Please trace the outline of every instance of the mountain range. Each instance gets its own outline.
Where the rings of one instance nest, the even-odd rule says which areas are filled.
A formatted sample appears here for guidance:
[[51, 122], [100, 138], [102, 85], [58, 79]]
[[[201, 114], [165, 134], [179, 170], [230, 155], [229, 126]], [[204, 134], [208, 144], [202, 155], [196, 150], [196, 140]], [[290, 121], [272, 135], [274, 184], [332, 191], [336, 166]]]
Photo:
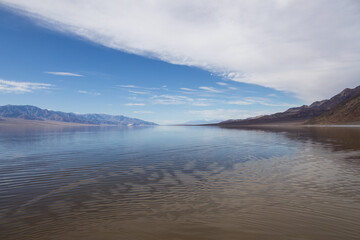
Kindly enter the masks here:
[[347, 88], [338, 94], [329, 99], [314, 102], [310, 105], [304, 105], [300, 107], [291, 108], [283, 112], [246, 119], [233, 119], [217, 123], [221, 126], [234, 126], [257, 125], [280, 124], [349, 124], [353, 123], [358, 124], [360, 123], [360, 86], [352, 89]]
[[[304, 105], [300, 107], [291, 108], [283, 112], [267, 115], [244, 119], [232, 119], [215, 124], [209, 124], [209, 122], [189, 122], [184, 125], [216, 125], [226, 127], [248, 126], [259, 125], [294, 124], [360, 124], [360, 86], [352, 89], [347, 88], [338, 94], [329, 99], [314, 102], [310, 105]], [[132, 126], [152, 126], [158, 124], [120, 115], [116, 116], [105, 114], [82, 114], [68, 113], [39, 108], [34, 106], [26, 105], [7, 105], [5, 106], [0, 106], [0, 121], [7, 119], [35, 120], [44, 122], [49, 121], [56, 122], [80, 124], [101, 125]]]
[[7, 105], [5, 106], [0, 106], [0, 118], [15, 119], [33, 120], [44, 121], [52, 121], [68, 123], [84, 124], [97, 125], [106, 125], [129, 126], [147, 126], [158, 125], [151, 122], [144, 121], [139, 119], [126, 117], [121, 115], [120, 116], [116, 116], [104, 114], [83, 114], [67, 113], [59, 111], [55, 111], [44, 109], [39, 108], [34, 106], [26, 105]]

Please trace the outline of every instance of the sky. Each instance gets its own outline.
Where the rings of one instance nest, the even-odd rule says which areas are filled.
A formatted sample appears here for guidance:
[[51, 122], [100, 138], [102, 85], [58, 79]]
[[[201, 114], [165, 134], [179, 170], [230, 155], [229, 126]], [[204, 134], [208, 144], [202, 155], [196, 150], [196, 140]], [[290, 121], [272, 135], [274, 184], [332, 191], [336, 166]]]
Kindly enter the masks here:
[[277, 112], [331, 97], [345, 88], [351, 88], [360, 85], [360, 0], [329, 1], [291, 0], [271, 0], [267, 1], [253, 0], [236, 1], [230, 0], [217, 1], [213, 0], [154, 0], [150, 1], [92, 0], [0, 0], [0, 105], [12, 104], [33, 105], [43, 108], [76, 113], [102, 113], [132, 117], [163, 124], [172, 124], [203, 120], [207, 121], [245, 118]]

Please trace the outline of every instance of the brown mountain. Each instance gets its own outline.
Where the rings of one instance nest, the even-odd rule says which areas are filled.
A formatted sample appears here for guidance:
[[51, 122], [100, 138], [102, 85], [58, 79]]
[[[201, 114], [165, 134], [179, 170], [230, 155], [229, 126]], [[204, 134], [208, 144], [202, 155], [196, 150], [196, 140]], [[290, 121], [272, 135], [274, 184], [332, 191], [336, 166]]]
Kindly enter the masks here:
[[[310, 105], [304, 105], [300, 107], [292, 108], [289, 109], [284, 112], [281, 112], [269, 115], [261, 116], [253, 118], [233, 120], [228, 120], [220, 123], [217, 125], [224, 126], [231, 126], [254, 125], [272, 124], [287, 123], [299, 123], [297, 124], [305, 123], [309, 120], [318, 117], [323, 114], [329, 111], [338, 107], [341, 108], [342, 104], [355, 97], [360, 94], [360, 86], [353, 89], [346, 88], [340, 93], [329, 99], [315, 102]], [[346, 120], [341, 120], [339, 115], [337, 124]], [[350, 106], [347, 108], [350, 110]], [[354, 111], [353, 108], [351, 111]], [[339, 112], [340, 110], [335, 111]], [[325, 121], [324, 119], [321, 121]]]
[[309, 124], [345, 124], [343, 123], [349, 124], [353, 123], [354, 124], [360, 124], [360, 94], [340, 104], [336, 107], [328, 111], [327, 111], [319, 116], [311, 119], [304, 123]]

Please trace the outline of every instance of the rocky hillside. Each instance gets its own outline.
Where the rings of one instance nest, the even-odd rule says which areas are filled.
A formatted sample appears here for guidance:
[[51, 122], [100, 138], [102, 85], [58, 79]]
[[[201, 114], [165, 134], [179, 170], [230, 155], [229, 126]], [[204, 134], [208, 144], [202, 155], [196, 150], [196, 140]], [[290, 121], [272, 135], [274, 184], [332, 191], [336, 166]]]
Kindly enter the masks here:
[[360, 86], [353, 89], [348, 88], [344, 90], [330, 99], [315, 102], [310, 105], [304, 105], [300, 107], [292, 108], [288, 109], [287, 111], [253, 118], [246, 119], [232, 120], [228, 120], [218, 124], [222, 126], [232, 125], [230, 126], [245, 125], [257, 125], [266, 124], [289, 123], [304, 123], [309, 120], [313, 118], [317, 117], [323, 114], [328, 111], [337, 107], [349, 100], [360, 94]]
[[128, 126], [126, 125], [143, 126], [156, 125], [155, 123], [147, 122], [139, 119], [131, 118], [123, 116], [115, 116], [104, 114], [82, 114], [68, 113], [43, 109], [34, 106], [26, 105], [8, 105], [4, 106], [0, 106], [0, 117], [7, 118], [15, 118], [29, 120], [51, 121], [55, 121], [71, 123], [89, 124], [100, 125], [115, 125]]
[[319, 116], [314, 118], [307, 121], [306, 124], [349, 124], [353, 123], [356, 124], [360, 124], [360, 95], [358, 95], [340, 104], [334, 108], [328, 111], [327, 111]]

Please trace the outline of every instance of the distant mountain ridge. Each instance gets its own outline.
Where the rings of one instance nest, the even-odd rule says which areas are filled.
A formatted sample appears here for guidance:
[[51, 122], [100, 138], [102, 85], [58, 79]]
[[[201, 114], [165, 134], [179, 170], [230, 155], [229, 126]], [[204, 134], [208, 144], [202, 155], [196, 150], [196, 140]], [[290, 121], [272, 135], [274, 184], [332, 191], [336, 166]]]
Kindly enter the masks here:
[[104, 114], [83, 114], [67, 113], [59, 111], [55, 111], [44, 109], [29, 105], [7, 105], [3, 106], [0, 106], [0, 117], [7, 118], [13, 118], [29, 120], [50, 121], [54, 121], [70, 123], [86, 124], [99, 125], [117, 125], [126, 126], [130, 125], [137, 126], [145, 126], [158, 125], [151, 122], [144, 121], [139, 119], [126, 117], [121, 115], [117, 116], [110, 115]]
[[[353, 89], [346, 88], [341, 92], [333, 97], [329, 99], [315, 102], [310, 105], [304, 105], [300, 107], [291, 108], [283, 112], [253, 118], [245, 119], [229, 120], [221, 122], [217, 125], [223, 126], [227, 126], [256, 125], [266, 124], [289, 123], [307, 123], [320, 124], [320, 121], [309, 121], [331, 110], [341, 106], [348, 101], [354, 98], [360, 94], [360, 86]], [[351, 114], [353, 117], [346, 118], [338, 114], [337, 119], [334, 123], [345, 123], [350, 122], [356, 120], [356, 116], [349, 111], [353, 111], [358, 110], [358, 104], [352, 103], [343, 114]], [[321, 122], [332, 122], [326, 120], [324, 115]]]

